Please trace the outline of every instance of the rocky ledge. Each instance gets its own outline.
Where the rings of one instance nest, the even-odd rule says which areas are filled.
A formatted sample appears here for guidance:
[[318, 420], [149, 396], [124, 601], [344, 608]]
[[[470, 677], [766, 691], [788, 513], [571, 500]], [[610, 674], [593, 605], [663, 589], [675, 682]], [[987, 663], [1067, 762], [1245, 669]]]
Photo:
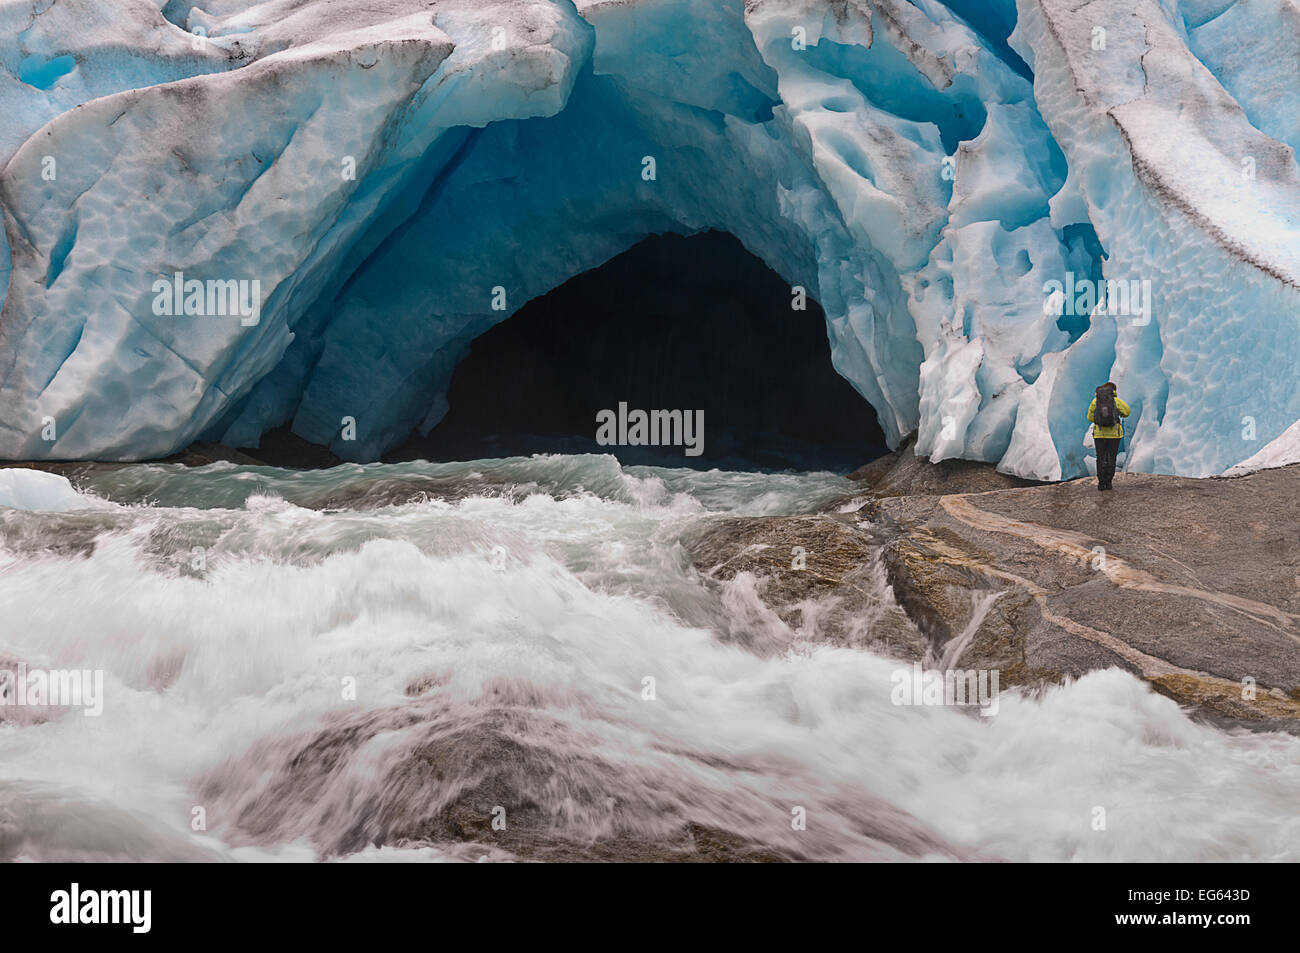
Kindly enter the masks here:
[[[1100, 493], [1091, 479], [1028, 486], [975, 463], [934, 467], [904, 451], [854, 474], [872, 498], [859, 511], [805, 517], [721, 520], [690, 547], [696, 566], [713, 578], [728, 579], [745, 570], [757, 577], [761, 597], [789, 624], [816, 638], [873, 646], [904, 660], [928, 659], [935, 667], [998, 670], [1001, 687], [1043, 685], [1115, 665], [1147, 680], [1155, 690], [1218, 720], [1300, 730], [1300, 464], [1233, 478], [1198, 479], [1121, 473], [1114, 492]], [[806, 553], [800, 570], [788, 554], [797, 545]], [[872, 573], [882, 573], [888, 588], [870, 584]]]

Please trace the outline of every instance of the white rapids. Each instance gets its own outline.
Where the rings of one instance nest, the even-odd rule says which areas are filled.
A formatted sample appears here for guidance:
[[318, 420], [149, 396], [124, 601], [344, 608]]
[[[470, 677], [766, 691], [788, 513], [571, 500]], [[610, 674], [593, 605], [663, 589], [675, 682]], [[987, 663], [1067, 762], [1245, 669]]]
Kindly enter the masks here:
[[[0, 715], [0, 860], [482, 860], [652, 857], [695, 830], [741, 855], [747, 850], [814, 860], [1300, 860], [1300, 738], [1205, 725], [1124, 672], [1102, 671], [1031, 697], [1004, 691], [994, 718], [952, 708], [894, 706], [890, 678], [904, 664], [862, 648], [836, 647], [786, 627], [757, 601], [752, 579], [721, 585], [700, 577], [680, 541], [713, 515], [780, 515], [851, 507], [855, 485], [833, 475], [724, 473], [620, 466], [611, 456], [549, 456], [456, 464], [348, 465], [325, 471], [143, 465], [98, 470], [79, 484], [84, 509], [49, 485], [0, 505], [0, 662], [104, 672], [104, 711], [98, 718], [56, 708], [25, 719]], [[756, 652], [744, 626], [783, 626], [785, 645]], [[58, 513], [10, 504], [51, 499]]]

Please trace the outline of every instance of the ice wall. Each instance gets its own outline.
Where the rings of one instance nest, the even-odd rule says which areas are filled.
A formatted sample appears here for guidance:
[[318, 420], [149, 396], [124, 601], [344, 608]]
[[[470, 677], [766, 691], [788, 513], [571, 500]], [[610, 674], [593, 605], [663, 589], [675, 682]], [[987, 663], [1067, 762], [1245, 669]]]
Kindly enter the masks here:
[[[280, 424], [351, 459], [370, 459], [443, 416], [449, 376], [472, 339], [528, 301], [655, 232], [723, 228], [823, 305], [835, 367], [874, 406], [891, 441], [918, 430], [917, 453], [995, 461], [1005, 471], [1051, 480], [1086, 472], [1083, 413], [1095, 384], [1113, 378], [1134, 408], [1126, 451], [1130, 468], [1205, 475], [1247, 460], [1300, 417], [1298, 116], [1281, 58], [1300, 46], [1296, 17], [1262, 2], [1128, 2], [869, 0], [334, 0], [0, 3], [0, 199], [9, 249], [0, 248], [0, 281], [13, 258], [0, 318], [0, 458], [144, 458], [168, 454], [201, 435], [246, 447]], [[200, 282], [258, 282], [258, 314], [160, 313], [157, 288], [179, 272]], [[1075, 296], [1077, 287], [1109, 280], [1151, 289], [1135, 309]], [[1265, 30], [1277, 65], [1242, 54], [1240, 35]]]

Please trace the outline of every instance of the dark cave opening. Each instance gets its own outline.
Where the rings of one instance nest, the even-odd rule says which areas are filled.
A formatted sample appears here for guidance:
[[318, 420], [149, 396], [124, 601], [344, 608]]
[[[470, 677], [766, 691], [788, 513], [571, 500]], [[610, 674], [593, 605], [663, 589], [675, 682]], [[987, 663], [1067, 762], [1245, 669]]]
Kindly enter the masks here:
[[[416, 435], [384, 458], [389, 461], [474, 459], [550, 452], [615, 454], [622, 463], [751, 470], [820, 469], [847, 471], [888, 451], [873, 409], [832, 367], [823, 311], [810, 297], [805, 310], [793, 310], [791, 287], [728, 233], [713, 231], [687, 237], [671, 234], [651, 236], [597, 268], [574, 277], [476, 338], [455, 371], [447, 394], [450, 410], [426, 438]], [[631, 440], [638, 436], [634, 411], [683, 410], [683, 423], [704, 419], [699, 455], [687, 455], [690, 430], [663, 434], [665, 446], [598, 443], [598, 413], [617, 416], [625, 403]]]

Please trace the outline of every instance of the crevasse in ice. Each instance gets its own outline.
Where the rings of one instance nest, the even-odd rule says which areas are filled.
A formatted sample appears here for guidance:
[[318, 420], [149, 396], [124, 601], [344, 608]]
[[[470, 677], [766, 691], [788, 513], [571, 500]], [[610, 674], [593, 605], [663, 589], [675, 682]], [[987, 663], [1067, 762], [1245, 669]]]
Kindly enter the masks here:
[[[473, 338], [535, 297], [655, 233], [724, 229], [824, 307], [835, 368], [872, 404], [891, 443], [916, 430], [918, 454], [986, 460], [1020, 476], [1057, 480], [1087, 473], [1084, 412], [1094, 386], [1110, 378], [1133, 408], [1125, 450], [1129, 469], [1201, 475], [1296, 455], [1288, 429], [1300, 418], [1300, 107], [1294, 91], [1300, 20], [1293, 5], [1247, 0], [912, 0], [202, 0], [0, 0], [0, 204], [6, 231], [0, 250], [0, 458], [145, 458], [166, 455], [200, 436], [246, 447], [281, 424], [349, 459], [371, 459], [442, 417], [450, 374]], [[257, 316], [170, 313], [168, 285], [177, 274], [204, 284], [257, 281]]]

